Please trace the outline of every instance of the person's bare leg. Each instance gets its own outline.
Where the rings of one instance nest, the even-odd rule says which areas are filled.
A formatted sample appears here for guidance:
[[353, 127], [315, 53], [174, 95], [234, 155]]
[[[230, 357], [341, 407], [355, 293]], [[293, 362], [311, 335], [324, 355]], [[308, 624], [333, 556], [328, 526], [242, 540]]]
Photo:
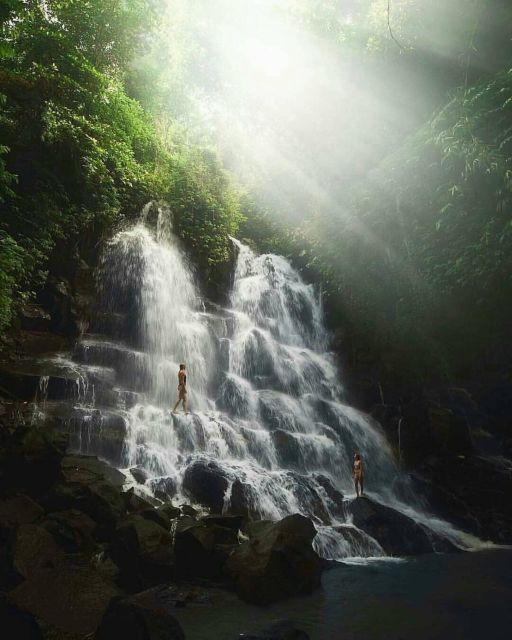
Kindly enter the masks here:
[[354, 481], [354, 485], [356, 493], [356, 497], [359, 497], [359, 495], [358, 482], [356, 478]]
[[176, 410], [180, 402], [180, 399], [178, 399], [174, 406], [173, 410], [172, 408], [172, 413], [176, 413]]
[[185, 414], [186, 415], [188, 415], [187, 399], [187, 395], [185, 393], [183, 400], [183, 406]]
[[360, 490], [361, 498], [364, 494], [364, 490], [363, 487], [364, 479], [362, 476], [359, 481], [360, 486]]

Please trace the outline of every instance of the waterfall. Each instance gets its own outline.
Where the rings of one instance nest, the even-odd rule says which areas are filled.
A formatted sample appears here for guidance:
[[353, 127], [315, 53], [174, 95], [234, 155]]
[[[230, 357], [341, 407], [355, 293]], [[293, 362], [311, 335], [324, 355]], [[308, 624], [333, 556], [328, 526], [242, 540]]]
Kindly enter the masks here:
[[[329, 341], [314, 288], [306, 283], [284, 258], [274, 255], [257, 255], [235, 239], [237, 262], [229, 305], [225, 309], [202, 300], [190, 265], [170, 227], [170, 213], [164, 206], [150, 205], [134, 227], [120, 232], [106, 245], [97, 274], [101, 307], [93, 334], [85, 335], [75, 357], [89, 364], [114, 370], [114, 382], [96, 390], [95, 416], [77, 425], [87, 424], [88, 452], [94, 444], [98, 453], [125, 468], [139, 466], [150, 476], [144, 488], [166, 492], [176, 499], [188, 499], [198, 471], [211, 473], [216, 480], [207, 485], [219, 510], [242, 506], [261, 518], [277, 519], [296, 511], [314, 519], [318, 533], [314, 546], [327, 558], [384, 555], [377, 541], [352, 526], [343, 508], [343, 497], [355, 494], [350, 471], [353, 454], [359, 450], [366, 464], [365, 491], [382, 502], [398, 504], [391, 487], [399, 472], [378, 424], [346, 403], [336, 362], [327, 350]], [[186, 364], [190, 415], [170, 413], [177, 398], [177, 372], [180, 361]], [[112, 454], [112, 433], [122, 433], [122, 452]], [[96, 438], [90, 433], [93, 424], [99, 424]]]

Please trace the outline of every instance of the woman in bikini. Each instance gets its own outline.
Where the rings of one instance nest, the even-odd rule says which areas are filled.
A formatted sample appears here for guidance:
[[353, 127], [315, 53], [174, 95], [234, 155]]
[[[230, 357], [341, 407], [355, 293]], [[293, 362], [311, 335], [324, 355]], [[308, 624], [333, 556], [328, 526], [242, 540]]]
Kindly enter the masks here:
[[178, 381], [178, 388], [179, 396], [177, 401], [172, 411], [175, 413], [177, 408], [180, 403], [183, 403], [183, 408], [186, 415], [188, 415], [187, 402], [186, 374], [185, 369], [185, 364], [179, 364]]
[[353, 476], [357, 497], [363, 496], [363, 486], [364, 478], [363, 465], [361, 457], [359, 453], [355, 453], [353, 463]]

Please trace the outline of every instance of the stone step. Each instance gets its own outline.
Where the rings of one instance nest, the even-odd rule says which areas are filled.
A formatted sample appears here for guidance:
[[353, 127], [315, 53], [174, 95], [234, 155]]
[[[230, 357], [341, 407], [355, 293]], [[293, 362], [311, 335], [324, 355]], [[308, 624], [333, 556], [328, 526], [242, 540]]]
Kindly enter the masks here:
[[115, 372], [116, 381], [122, 386], [134, 391], [139, 392], [148, 390], [150, 381], [150, 359], [143, 352], [131, 349], [123, 344], [95, 338], [86, 338], [77, 344], [73, 357], [75, 361], [89, 365], [112, 368]]

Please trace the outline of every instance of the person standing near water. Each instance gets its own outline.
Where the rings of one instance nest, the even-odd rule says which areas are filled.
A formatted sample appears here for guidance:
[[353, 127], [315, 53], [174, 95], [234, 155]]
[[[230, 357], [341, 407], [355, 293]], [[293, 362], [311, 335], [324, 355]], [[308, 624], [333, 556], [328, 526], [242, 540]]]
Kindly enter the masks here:
[[357, 497], [363, 496], [363, 486], [364, 478], [363, 465], [361, 457], [359, 453], [355, 453], [353, 463], [353, 474], [354, 484], [356, 491]]
[[179, 364], [178, 379], [178, 388], [179, 396], [177, 401], [172, 411], [174, 414], [180, 402], [183, 403], [183, 408], [186, 415], [188, 415], [187, 400], [187, 394], [186, 381], [187, 379], [185, 369], [185, 364]]

